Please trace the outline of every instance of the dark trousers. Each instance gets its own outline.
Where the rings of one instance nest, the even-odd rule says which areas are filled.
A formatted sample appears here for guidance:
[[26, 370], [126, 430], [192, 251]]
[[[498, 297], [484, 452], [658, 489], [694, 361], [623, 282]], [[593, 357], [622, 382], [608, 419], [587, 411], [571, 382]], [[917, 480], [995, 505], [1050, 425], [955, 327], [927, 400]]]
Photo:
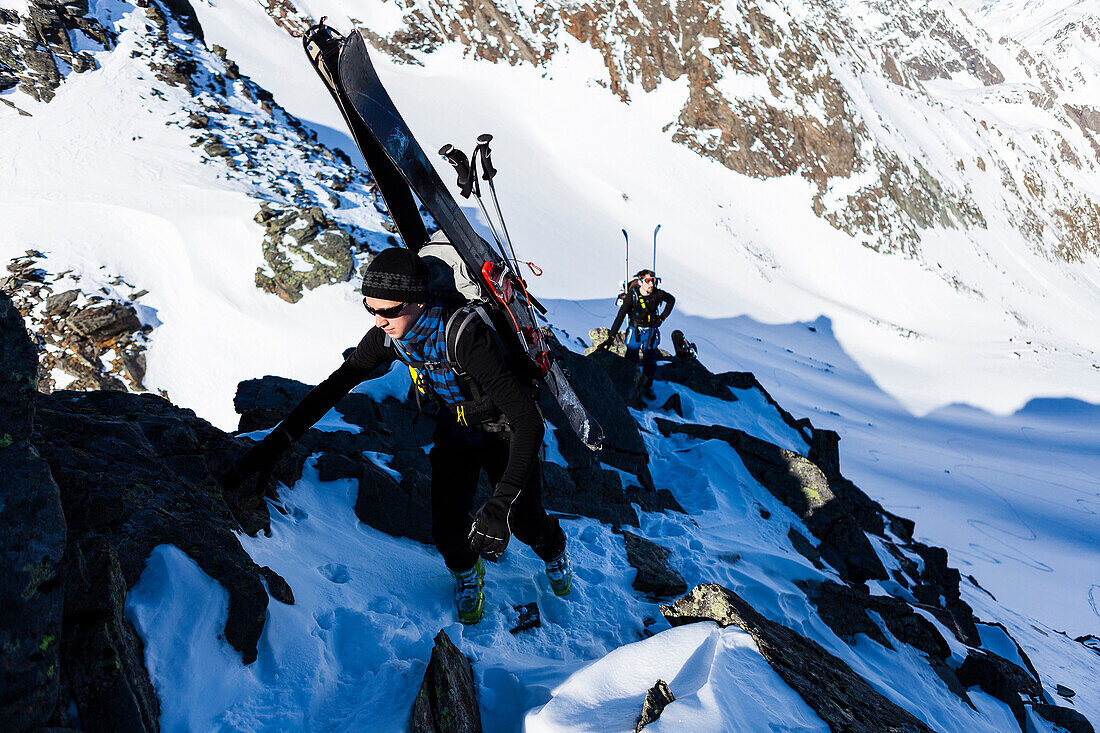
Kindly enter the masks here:
[[[485, 470], [492, 486], [496, 486], [507, 465], [509, 450], [507, 433], [489, 433], [478, 430], [465, 430], [441, 423], [437, 426], [429, 458], [432, 468], [432, 534], [437, 548], [451, 571], [462, 572], [474, 566], [478, 555], [470, 548], [468, 538], [472, 522], [471, 513], [481, 471]], [[511, 525], [513, 537], [530, 546], [541, 559], [550, 560], [560, 554], [565, 546], [565, 537], [556, 518], [549, 516], [541, 505], [541, 463], [533, 468], [511, 512]]]
[[630, 326], [627, 331], [625, 340], [626, 352], [626, 358], [637, 364], [639, 360], [639, 350], [641, 350], [642, 370], [643, 375], [651, 381], [655, 373], [658, 352], [657, 347], [660, 342], [660, 334], [657, 326], [647, 327]]

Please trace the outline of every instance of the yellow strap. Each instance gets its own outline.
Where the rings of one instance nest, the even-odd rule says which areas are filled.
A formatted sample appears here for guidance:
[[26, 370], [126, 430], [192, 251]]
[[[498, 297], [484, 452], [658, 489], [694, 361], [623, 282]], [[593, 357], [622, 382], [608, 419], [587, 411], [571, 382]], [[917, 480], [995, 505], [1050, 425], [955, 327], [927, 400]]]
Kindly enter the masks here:
[[457, 412], [458, 422], [463, 425], [467, 425], [466, 421], [465, 410], [464, 406], [459, 405], [461, 406], [457, 406]]
[[410, 365], [409, 370], [414, 384], [420, 393], [426, 395], [426, 390], [420, 376], [415, 368]]

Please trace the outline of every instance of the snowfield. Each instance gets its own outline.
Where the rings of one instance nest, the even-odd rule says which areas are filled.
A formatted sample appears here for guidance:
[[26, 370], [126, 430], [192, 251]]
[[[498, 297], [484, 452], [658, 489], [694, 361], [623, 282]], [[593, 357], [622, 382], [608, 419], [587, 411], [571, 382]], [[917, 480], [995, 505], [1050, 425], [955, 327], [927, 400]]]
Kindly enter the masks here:
[[[800, 176], [761, 180], [741, 176], [674, 143], [664, 130], [683, 104], [686, 86], [670, 81], [624, 105], [598, 82], [602, 69], [593, 49], [574, 43], [544, 68], [512, 67], [467, 58], [452, 44], [407, 66], [375, 53], [378, 72], [427, 151], [449, 142], [469, 150], [477, 134], [492, 131], [502, 207], [520, 254], [546, 271], [532, 286], [570, 347], [581, 350], [590, 328], [611, 324], [615, 291], [626, 270], [620, 227], [631, 233], [630, 271], [649, 265], [652, 227], [661, 223], [658, 270], [678, 305], [666, 329], [682, 328], [712, 371], [751, 371], [786, 410], [840, 434], [843, 473], [888, 510], [916, 521], [916, 539], [946, 548], [978, 617], [1006, 624], [1048, 683], [1076, 689], [1075, 708], [1100, 725], [1100, 655], [1087, 656], [1071, 638], [1100, 632], [1100, 261], [1069, 263], [1035, 253], [992, 206], [987, 230], [924, 230], [921, 260], [875, 253], [811, 213], [812, 186]], [[379, 533], [355, 519], [352, 481], [320, 482], [311, 469], [272, 512], [272, 535], [239, 538], [256, 563], [273, 567], [294, 588], [295, 606], [271, 603], [257, 662], [246, 667], [222, 638], [227, 594], [174, 546], [157, 548], [126, 609], [142, 636], [166, 731], [402, 730], [441, 627], [473, 661], [486, 731], [631, 731], [646, 690], [661, 677], [678, 696], [650, 730], [826, 730], [825, 726], [768, 665], [744, 632], [701, 623], [671, 630], [654, 603], [634, 592], [621, 536], [592, 519], [564, 520], [577, 577], [570, 597], [554, 598], [535, 556], [517, 544], [487, 573], [487, 617], [474, 628], [457, 623], [448, 575], [434, 549]], [[117, 49], [95, 53], [101, 69], [70, 76], [47, 105], [14, 90], [0, 92], [33, 115], [0, 107], [0, 262], [38, 248], [51, 272], [73, 270], [97, 287], [116, 275], [147, 290], [151, 336], [146, 383], [226, 431], [238, 426], [231, 402], [239, 381], [272, 373], [316, 384], [370, 325], [353, 282], [321, 287], [293, 305], [254, 287], [264, 230], [252, 219], [264, 194], [202, 159], [178, 125], [188, 92], [156, 82], [132, 51], [145, 29], [142, 18], [121, 1], [93, 0], [93, 11], [121, 34]], [[812, 638], [860, 672], [876, 689], [939, 731], [1005, 731], [1019, 728], [1006, 705], [973, 690], [977, 711], [964, 706], [920, 661], [865, 640], [849, 647], [818, 619], [792, 580], [826, 576], [787, 546], [786, 531], [797, 519], [752, 478], [728, 445], [680, 444], [653, 431], [648, 444], [655, 485], [670, 489], [692, 517], [643, 514], [641, 533], [668, 547], [688, 583], [717, 582], [736, 590], [762, 613]], [[294, 39], [272, 22], [259, 2], [192, 0], [206, 36], [328, 144], [360, 160], [335, 107]], [[885, 117], [895, 145], [942, 158], [941, 139], [965, 146], [973, 120], [854, 78], [869, 117]], [[730, 425], [798, 452], [806, 445], [755, 392], [732, 405], [659, 382], [656, 405], [678, 392], [692, 422]], [[1051, 19], [1081, 12], [1082, 2], [966, 2], [959, 4], [991, 31], [1045, 44]], [[941, 80], [930, 85], [944, 105], [1027, 129], [1001, 84], [994, 95]], [[399, 14], [392, 3], [302, 0], [298, 7], [347, 31], [352, 17], [382, 31], [398, 26]], [[544, 625], [517, 635], [509, 634], [511, 605], [538, 601]], [[340, 214], [384, 242], [383, 216], [365, 204]], [[395, 373], [370, 393], [403, 395], [407, 384]], [[974, 195], [984, 205], [998, 194], [976, 177]], [[440, 157], [436, 169], [449, 184], [452, 170]], [[638, 423], [652, 428], [652, 411], [637, 411]], [[325, 429], [351, 428], [332, 414]], [[773, 520], [760, 521], [756, 504], [768, 507]], [[1054, 730], [1033, 715], [1036, 731]]]

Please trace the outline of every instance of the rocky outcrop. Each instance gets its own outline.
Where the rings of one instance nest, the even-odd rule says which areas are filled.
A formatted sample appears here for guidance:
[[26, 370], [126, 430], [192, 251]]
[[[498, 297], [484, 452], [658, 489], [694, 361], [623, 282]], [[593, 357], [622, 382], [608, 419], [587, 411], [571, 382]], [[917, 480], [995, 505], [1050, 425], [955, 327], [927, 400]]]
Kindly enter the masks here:
[[255, 659], [268, 603], [262, 572], [243, 550], [234, 533], [243, 530], [254, 533], [268, 525], [266, 504], [257, 496], [223, 490], [217, 481], [244, 447], [207, 423], [155, 396], [108, 392], [78, 393], [61, 391], [39, 398], [35, 439], [59, 486], [69, 534], [64, 567], [66, 597], [61, 661], [83, 723], [112, 729], [155, 729], [158, 705], [144, 668], [141, 642], [123, 610], [126, 592], [138, 582], [150, 552], [159, 545], [172, 544], [187, 553], [205, 572], [226, 587], [230, 601], [224, 636], [248, 664]]
[[1029, 706], [1035, 714], [1068, 733], [1095, 733], [1095, 729], [1089, 720], [1079, 712], [1073, 709], [1042, 703], [1035, 703]]
[[961, 684], [967, 688], [976, 687], [1005, 703], [1015, 715], [1022, 731], [1028, 731], [1026, 712], [1023, 705], [1025, 699], [1040, 703], [1044, 701], [1042, 686], [1028, 671], [1001, 657], [983, 650], [973, 649], [968, 652], [964, 661], [957, 669], [957, 676]]
[[[359, 483], [355, 512], [362, 522], [389, 534], [431, 544], [430, 521], [431, 468], [424, 449], [432, 442], [433, 421], [419, 415], [410, 403], [389, 398], [377, 403], [367, 396], [353, 393], [344, 398], [336, 408], [344, 420], [360, 428], [359, 433], [310, 431], [298, 442], [302, 455], [318, 453], [317, 466], [322, 480], [353, 479]], [[568, 467], [544, 463], [544, 505], [557, 512], [589, 516], [614, 525], [638, 524], [634, 503], [650, 511], [681, 510], [668, 491], [624, 484], [618, 472], [600, 468], [597, 459], [577, 441], [579, 449], [566, 454], [570, 461]], [[274, 427], [309, 390], [309, 386], [290, 380], [270, 376], [240, 383], [234, 405], [240, 416], [241, 432]], [[387, 467], [401, 477], [396, 479], [363, 453], [385, 456]], [[492, 490], [484, 476], [475, 501], [484, 500]], [[562, 427], [555, 430], [558, 437], [570, 431], [561, 415]], [[588, 394], [581, 395], [588, 405]], [[638, 427], [631, 421], [635, 435]]]
[[413, 733], [480, 733], [482, 729], [480, 713], [477, 702], [476, 687], [469, 661], [451, 641], [442, 629], [435, 638], [435, 643], [422, 685], [414, 702], [410, 728]]
[[[570, 381], [583, 403], [605, 430], [604, 448], [597, 454], [586, 448], [574, 434], [560, 408], [544, 389], [540, 402], [544, 414], [553, 427], [559, 450], [569, 466], [564, 467], [546, 463], [544, 479], [555, 508], [565, 512], [584, 514], [618, 526], [624, 524], [637, 525], [637, 515], [631, 504], [636, 503], [645, 511], [683, 511], [669, 490], [655, 487], [648, 469], [649, 457], [637, 425], [630, 413], [621, 383], [638, 370], [625, 359], [603, 352], [586, 358], [564, 348], [547, 328], [543, 330], [554, 357], [569, 375]], [[603, 463], [634, 475], [636, 484], [624, 479], [619, 473], [602, 468]]]
[[80, 39], [80, 46], [95, 45], [105, 49], [113, 48], [116, 36], [89, 13], [89, 0], [28, 0], [28, 15], [21, 16], [11, 9], [0, 12], [0, 92], [14, 86], [39, 102], [49, 102], [70, 70], [77, 73], [93, 70], [99, 67], [89, 50], [74, 50], [73, 39]]
[[33, 345], [11, 300], [0, 291], [0, 477], [0, 601], [4, 611], [0, 620], [0, 721], [4, 730], [27, 731], [46, 727], [57, 707], [60, 691], [61, 669], [59, 655], [65, 589], [61, 581], [61, 560], [67, 538], [59, 490], [48, 467], [32, 444], [37, 359]]
[[761, 615], [733, 591], [714, 584], [695, 586], [688, 595], [661, 609], [666, 619], [674, 626], [703, 621], [713, 621], [722, 627], [737, 625], [753, 637], [762, 655], [789, 686], [834, 730], [871, 733], [894, 732], [931, 733], [932, 729], [876, 691], [844, 662], [831, 654], [815, 642], [786, 627], [771, 621]]
[[839, 570], [845, 579], [857, 583], [873, 578], [886, 579], [888, 574], [853, 516], [851, 503], [847, 496], [834, 491], [820, 468], [810, 460], [794, 452], [768, 443], [736, 429], [719, 426], [704, 426], [670, 422], [656, 417], [657, 426], [663, 435], [682, 434], [697, 438], [722, 440], [735, 449], [753, 477], [803, 520], [810, 531], [821, 541], [818, 548], [823, 558]]
[[636, 569], [637, 573], [632, 585], [634, 589], [651, 596], [675, 596], [683, 593], [688, 589], [681, 575], [668, 565], [669, 551], [657, 544], [645, 538], [624, 530], [623, 535], [628, 563]]
[[676, 700], [668, 686], [663, 680], [657, 680], [654, 686], [647, 691], [639, 718], [635, 727], [635, 733], [639, 733], [644, 728], [658, 719], [666, 706]]
[[[301, 456], [318, 454], [317, 467], [321, 480], [353, 479], [359, 483], [355, 511], [361, 522], [394, 536], [407, 537], [427, 544], [431, 544], [430, 507], [431, 470], [424, 448], [432, 442], [432, 425], [407, 405], [391, 398], [377, 404], [369, 396], [353, 393], [344, 398], [336, 408], [344, 420], [361, 428], [359, 433], [310, 431], [297, 443]], [[239, 385], [233, 405], [241, 415], [240, 430], [247, 431], [270, 428], [279, 422], [309, 391], [309, 386], [291, 380], [269, 376], [259, 380], [250, 380]], [[389, 457], [388, 468], [399, 473], [399, 481], [367, 457], [367, 453]], [[301, 475], [301, 458], [291, 473]], [[483, 481], [482, 492], [489, 494], [488, 483]]]
[[916, 613], [910, 605], [901, 599], [889, 596], [871, 596], [865, 586], [850, 587], [830, 581], [818, 582], [801, 581], [797, 583], [816, 606], [820, 618], [840, 637], [851, 643], [857, 634], [864, 634], [887, 648], [895, 649], [868, 612], [877, 614], [893, 637], [899, 641], [919, 649], [931, 658], [945, 661], [951, 654], [950, 646], [932, 623]]
[[72, 271], [53, 274], [40, 267], [44, 254], [29, 249], [26, 254], [11, 261], [7, 267], [10, 276], [0, 280], [0, 291], [8, 293], [34, 335], [39, 347], [38, 389], [47, 392], [62, 388], [76, 390], [145, 391], [144, 381], [146, 368], [145, 351], [154, 326], [142, 324], [137, 309], [141, 307], [140, 299], [148, 292], [130, 285], [121, 277], [115, 277], [110, 284], [111, 290], [89, 287]]
[[257, 268], [256, 285], [267, 292], [272, 292], [292, 304], [301, 299], [303, 292], [323, 285], [349, 281], [354, 273], [356, 244], [342, 227], [317, 206], [304, 210], [277, 208], [265, 203], [254, 219], [265, 228], [263, 251], [266, 267]]
[[[152, 549], [163, 544], [176, 545], [226, 588], [230, 601], [224, 636], [247, 664], [255, 659], [269, 599], [264, 581], [282, 601], [293, 602], [292, 591], [270, 568], [259, 569], [242, 549], [235, 532], [257, 532], [268, 525], [266, 503], [244, 490], [225, 490], [217, 481], [246, 446], [160, 397], [113, 391], [39, 393], [35, 391], [37, 364], [35, 349], [10, 300], [0, 293], [0, 465], [5, 479], [0, 486], [1, 549], [5, 614], [0, 639], [5, 651], [0, 711], [5, 729], [24, 730], [49, 725], [76, 725], [89, 730], [158, 730], [159, 703], [145, 668], [142, 643], [124, 610], [127, 591], [138, 582]], [[305, 456], [292, 452], [277, 468], [278, 479], [293, 480], [284, 470], [299, 465]]]

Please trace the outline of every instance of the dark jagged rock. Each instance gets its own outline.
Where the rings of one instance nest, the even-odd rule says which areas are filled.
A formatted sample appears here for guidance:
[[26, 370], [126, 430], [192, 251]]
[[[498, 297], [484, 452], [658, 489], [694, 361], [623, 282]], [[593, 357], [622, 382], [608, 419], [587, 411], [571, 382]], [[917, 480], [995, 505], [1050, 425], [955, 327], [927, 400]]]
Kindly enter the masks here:
[[910, 589], [920, 602], [920, 607], [928, 610], [961, 641], [971, 646], [980, 646], [981, 642], [974, 620], [973, 611], [961, 598], [959, 586], [961, 578], [959, 571], [947, 566], [947, 553], [945, 549], [912, 542], [904, 547], [914, 552], [924, 561], [919, 575], [912, 574], [918, 581]]
[[673, 412], [682, 418], [684, 416], [683, 411], [682, 402], [679, 393], [673, 393], [662, 405], [659, 409], [664, 412]]
[[266, 376], [260, 379], [255, 379], [239, 382], [233, 401], [234, 410], [240, 415], [238, 430], [243, 433], [272, 428], [309, 392], [310, 387], [298, 381], [276, 376]]
[[899, 641], [914, 647], [935, 659], [945, 660], [952, 654], [948, 644], [932, 623], [913, 611], [909, 604], [898, 598], [882, 596], [871, 596], [864, 586], [853, 588], [830, 581], [819, 582], [795, 581], [815, 605], [821, 618], [840, 637], [849, 642], [861, 632], [889, 649], [895, 648], [866, 612], [874, 612], [881, 618], [892, 635]]
[[1100, 655], [1100, 637], [1090, 634], [1077, 637], [1074, 640], [1079, 643]]
[[670, 606], [662, 606], [661, 611], [672, 626], [702, 621], [714, 621], [723, 627], [736, 624], [752, 636], [761, 653], [780, 676], [833, 730], [873, 733], [931, 733], [931, 729], [912, 715], [877, 692], [845, 663], [811, 640], [786, 627], [766, 619], [734, 592], [714, 584], [698, 585]]
[[[248, 663], [256, 657], [256, 645], [264, 624], [267, 599], [259, 570], [244, 551], [234, 533], [242, 528], [256, 530], [267, 524], [266, 505], [242, 492], [224, 492], [217, 481], [244, 447], [196, 416], [156, 396], [108, 392], [38, 394], [34, 388], [37, 355], [10, 301], [1, 295], [0, 426], [0, 463], [4, 476], [2, 501], [4, 566], [15, 571], [1, 586], [19, 595], [4, 602], [4, 713], [8, 715], [8, 690], [21, 692], [13, 720], [31, 713], [39, 725], [71, 722], [70, 701], [84, 730], [158, 730], [159, 703], [144, 666], [142, 642], [124, 612], [126, 594], [139, 580], [151, 550], [162, 544], [177, 545], [229, 591], [229, 612], [224, 635]], [[21, 541], [25, 559], [9, 554], [9, 541]]]
[[1021, 696], [1025, 696], [1033, 700], [1042, 699], [1042, 685], [1021, 667], [999, 656], [980, 649], [970, 649], [965, 660], [957, 669], [957, 676], [961, 684], [967, 688], [976, 686], [986, 693], [1004, 702], [1014, 713], [1023, 732], [1027, 730], [1026, 715]]
[[480, 733], [482, 726], [476, 695], [476, 686], [469, 660], [454, 645], [442, 629], [435, 638], [435, 643], [422, 685], [414, 702], [410, 727], [412, 733]]
[[687, 589], [686, 583], [678, 573], [668, 566], [669, 551], [654, 542], [625, 530], [623, 534], [628, 563], [638, 571], [633, 583], [633, 588], [643, 593], [656, 596], [672, 596], [684, 593]]
[[1006, 641], [1014, 646], [1017, 654], [1022, 662], [1024, 667], [1033, 678], [1037, 680], [1041, 679], [1040, 674], [1021, 645], [1012, 636], [1004, 624], [998, 622], [980, 621], [975, 624], [997, 629], [1003, 634]]
[[[588, 358], [565, 349], [550, 332], [547, 341], [554, 357], [569, 375], [571, 383], [584, 404], [604, 429], [605, 436], [604, 447], [598, 456], [598, 460], [637, 476], [643, 488], [652, 489], [653, 483], [648, 470], [648, 454], [637, 425], [608, 372], [606, 362], [622, 366], [625, 370], [636, 372], [637, 368], [625, 360], [604, 352], [599, 352]], [[596, 456], [582, 444], [569, 428], [561, 411], [549, 396], [544, 393], [542, 401], [544, 413], [556, 429], [560, 451], [570, 464], [578, 466], [595, 461]]]
[[20, 441], [29, 441], [33, 429], [36, 393], [37, 357], [36, 350], [20, 315], [9, 296], [0, 292], [0, 378], [0, 440], [5, 449]]
[[[582, 401], [605, 429], [605, 448], [598, 454], [589, 451], [574, 435], [560, 409], [544, 390], [540, 402], [544, 413], [553, 426], [559, 449], [568, 464], [567, 470], [547, 464], [545, 474], [547, 507], [563, 512], [583, 514], [617, 526], [638, 524], [637, 513], [631, 505], [636, 503], [644, 512], [684, 511], [668, 489], [655, 489], [648, 468], [648, 455], [638, 427], [618, 389], [604, 367], [621, 367], [626, 373], [637, 374], [637, 368], [625, 360], [605, 352], [598, 352], [586, 358], [563, 348], [547, 329], [547, 341], [556, 358], [570, 375], [570, 380]], [[620, 474], [601, 468], [601, 462], [632, 474], [638, 479], [637, 485], [624, 485]]]
[[666, 706], [676, 700], [668, 686], [663, 680], [658, 679], [654, 686], [648, 690], [644, 700], [642, 710], [635, 727], [635, 733], [639, 733], [644, 728], [658, 719]]
[[198, 17], [194, 9], [189, 0], [161, 0], [172, 15], [180, 25], [183, 30], [192, 35], [200, 41], [205, 41], [203, 29], [198, 20]]
[[821, 560], [821, 553], [803, 534], [793, 527], [788, 532], [788, 538], [795, 550], [811, 562], [815, 568], [822, 569], [825, 567]]
[[[417, 415], [411, 408], [391, 398], [379, 404], [366, 395], [349, 394], [336, 407], [346, 421], [361, 428], [361, 433], [309, 431], [297, 444], [304, 455], [319, 454], [317, 466], [321, 480], [356, 479], [359, 486], [354, 512], [361, 521], [388, 534], [431, 544], [430, 509], [431, 468], [423, 448], [432, 442], [431, 422]], [[248, 432], [273, 427], [309, 392], [309, 386], [288, 379], [270, 376], [240, 383], [233, 403], [240, 416], [240, 430]], [[402, 477], [397, 481], [364, 455], [364, 450], [392, 455], [390, 467]]]
[[49, 469], [31, 443], [36, 393], [37, 355], [21, 319], [9, 297], [0, 292], [0, 500], [0, 609], [0, 719], [7, 730], [31, 730], [47, 725], [58, 704], [60, 672], [59, 658], [64, 594], [60, 573], [67, 533], [58, 490]]
[[735, 449], [753, 477], [803, 520], [808, 528], [820, 541], [819, 550], [823, 558], [839, 571], [848, 582], [859, 583], [869, 579], [885, 579], [889, 576], [863, 532], [851, 515], [852, 503], [846, 495], [834, 493], [827, 478], [818, 466], [801, 455], [766, 442], [739, 430], [722, 426], [705, 426], [670, 422], [656, 417], [657, 428], [666, 436], [678, 433], [701, 439], [715, 439], [725, 441]]
[[527, 604], [517, 605], [512, 608], [517, 614], [517, 618], [516, 625], [511, 628], [510, 633], [515, 634], [526, 630], [541, 627], [541, 619], [539, 609], [537, 603], [533, 602]]
[[738, 401], [731, 389], [748, 389], [760, 386], [751, 373], [739, 372], [729, 372], [716, 375], [709, 371], [697, 360], [677, 360], [659, 367], [655, 375], [657, 379], [680, 384], [699, 394], [718, 398], [730, 402]]
[[261, 566], [260, 572], [266, 583], [270, 595], [276, 600], [287, 605], [294, 605], [295, 600], [292, 589], [288, 582], [274, 570], [268, 566]]
[[1095, 733], [1095, 729], [1088, 719], [1078, 711], [1069, 708], [1042, 703], [1033, 703], [1030, 708], [1039, 716], [1069, 733]]
[[[145, 670], [141, 642], [123, 610], [126, 593], [138, 582], [150, 553], [159, 545], [172, 543], [228, 591], [229, 605], [224, 636], [248, 664], [256, 658], [258, 640], [265, 622], [268, 598], [259, 569], [244, 551], [234, 532], [243, 529], [254, 532], [267, 525], [266, 504], [246, 489], [225, 492], [217, 481], [245, 447], [200, 419], [158, 397], [111, 392], [78, 393], [61, 391], [40, 397], [35, 438], [59, 485], [69, 532], [65, 561], [65, 600], [61, 663], [82, 723], [91, 729], [156, 730], [157, 700]], [[275, 468], [281, 481], [305, 456], [293, 452]], [[283, 595], [275, 583], [272, 594]]]
[[136, 580], [126, 581], [118, 551], [106, 534], [72, 538], [66, 552], [65, 575], [65, 614], [62, 641], [62, 665], [83, 730], [153, 731], [159, 731], [160, 704], [144, 665], [143, 643], [124, 613], [126, 593]]
[[1075, 696], [1076, 692], [1072, 689], [1060, 684], [1056, 684], [1056, 691], [1058, 695], [1064, 698], [1069, 699]]
[[133, 308], [125, 304], [111, 301], [86, 307], [68, 317], [68, 324], [80, 334], [100, 343], [104, 342], [123, 333], [141, 331], [142, 325]]

